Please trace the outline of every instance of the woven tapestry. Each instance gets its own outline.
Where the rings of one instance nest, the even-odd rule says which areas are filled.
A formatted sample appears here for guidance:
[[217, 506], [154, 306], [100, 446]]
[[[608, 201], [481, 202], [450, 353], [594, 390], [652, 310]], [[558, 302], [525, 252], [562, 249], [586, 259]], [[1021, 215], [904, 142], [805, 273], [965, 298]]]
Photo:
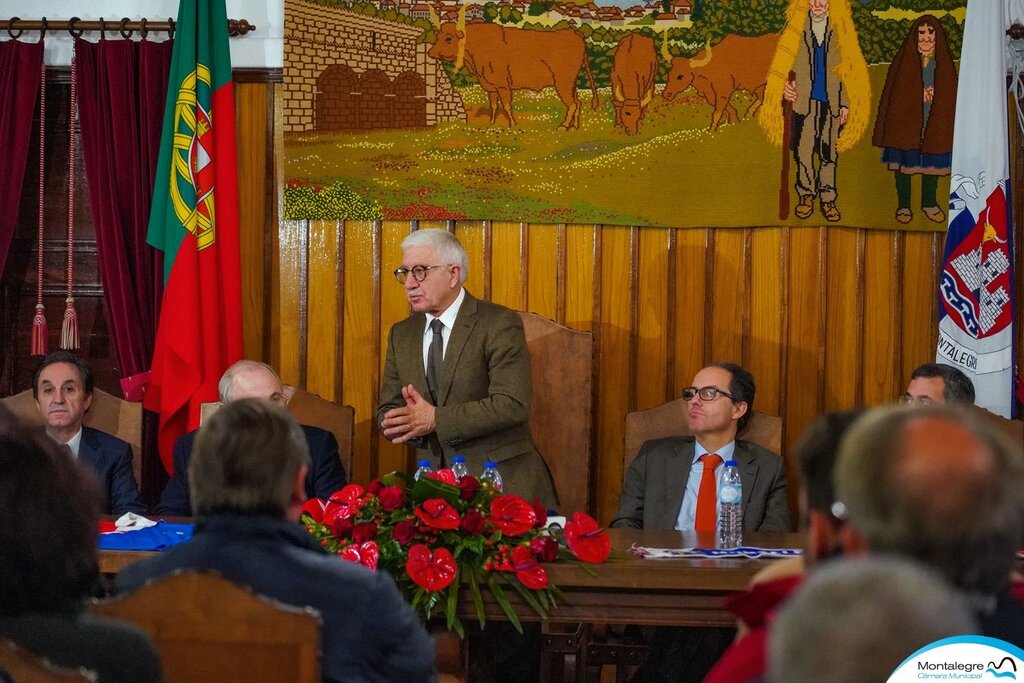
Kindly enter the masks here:
[[953, 123], [965, 0], [602, 0], [598, 2], [535, 0], [405, 2], [401, 0], [285, 0], [285, 216], [289, 218], [383, 220], [455, 219], [682, 227], [739, 227], [785, 225], [836, 225], [929, 230], [945, 230]]

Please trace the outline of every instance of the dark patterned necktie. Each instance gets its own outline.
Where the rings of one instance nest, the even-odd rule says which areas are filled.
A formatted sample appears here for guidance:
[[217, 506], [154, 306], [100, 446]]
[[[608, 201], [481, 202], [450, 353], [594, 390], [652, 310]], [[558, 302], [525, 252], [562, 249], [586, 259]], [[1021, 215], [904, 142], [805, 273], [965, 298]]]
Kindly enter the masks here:
[[440, 393], [440, 380], [443, 364], [443, 341], [442, 332], [444, 324], [436, 318], [429, 323], [434, 334], [428, 351], [427, 368], [426, 376], [433, 403], [437, 405]]

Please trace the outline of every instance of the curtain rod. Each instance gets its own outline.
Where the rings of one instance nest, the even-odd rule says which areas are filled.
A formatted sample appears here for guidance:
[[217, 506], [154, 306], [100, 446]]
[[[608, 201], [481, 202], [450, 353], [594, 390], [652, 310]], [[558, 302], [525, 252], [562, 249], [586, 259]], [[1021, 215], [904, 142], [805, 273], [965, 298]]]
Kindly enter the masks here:
[[[46, 32], [58, 32], [67, 31], [75, 37], [81, 36], [83, 32], [101, 32], [101, 37], [105, 37], [107, 31], [118, 33], [126, 39], [136, 32], [144, 39], [150, 32], [166, 32], [173, 39], [176, 21], [171, 18], [164, 20], [152, 20], [144, 18], [136, 20], [125, 17], [119, 20], [106, 20], [102, 18], [98, 20], [83, 20], [77, 17], [66, 19], [21, 19], [17, 16], [6, 20], [0, 20], [0, 31], [6, 30], [11, 39], [17, 39], [24, 32], [40, 31], [44, 36]], [[228, 19], [228, 32], [231, 37], [244, 36], [257, 28], [245, 19]]]

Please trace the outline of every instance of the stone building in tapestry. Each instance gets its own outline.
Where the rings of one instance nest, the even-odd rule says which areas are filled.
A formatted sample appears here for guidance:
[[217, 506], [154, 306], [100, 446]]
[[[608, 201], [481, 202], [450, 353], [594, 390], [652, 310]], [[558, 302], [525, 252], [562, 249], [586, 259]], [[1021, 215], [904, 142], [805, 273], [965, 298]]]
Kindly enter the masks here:
[[419, 42], [423, 29], [415, 25], [387, 20], [338, 7], [322, 5], [306, 0], [287, 0], [285, 4], [284, 97], [284, 131], [297, 133], [310, 132], [358, 131], [433, 126], [442, 121], [466, 118], [463, 105], [439, 63], [427, 57], [429, 45]]

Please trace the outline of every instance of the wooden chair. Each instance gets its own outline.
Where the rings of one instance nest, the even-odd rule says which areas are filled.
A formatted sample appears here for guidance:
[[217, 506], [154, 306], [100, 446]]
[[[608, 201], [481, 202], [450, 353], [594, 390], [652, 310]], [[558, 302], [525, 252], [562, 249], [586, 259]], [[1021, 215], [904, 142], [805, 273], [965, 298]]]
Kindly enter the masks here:
[[[85, 425], [112, 435], [129, 443], [132, 449], [132, 468], [137, 486], [141, 480], [142, 444], [142, 403], [125, 401], [100, 389], [94, 389], [90, 408], [82, 420]], [[30, 389], [14, 395], [0, 399], [0, 401], [20, 419], [29, 424], [43, 426], [44, 423]]]
[[11, 641], [4, 639], [0, 641], [0, 680], [9, 680], [13, 683], [88, 683], [98, 681], [95, 672], [84, 669], [73, 670], [56, 667], [46, 660], [28, 651]]
[[592, 333], [576, 331], [533, 313], [519, 312], [524, 324], [527, 345], [530, 353], [533, 396], [530, 419], [533, 440], [552, 474], [563, 513], [590, 512], [591, 422], [593, 339]]
[[141, 627], [154, 642], [160, 654], [166, 683], [192, 683], [196, 681], [231, 681], [317, 683], [320, 679], [320, 618], [315, 609], [289, 606], [255, 594], [216, 575], [186, 572], [175, 574], [148, 584], [135, 592], [103, 601], [93, 601], [89, 610], [95, 614], [127, 620]]
[[[301, 424], [317, 427], [333, 433], [338, 443], [339, 457], [349, 481], [352, 477], [352, 452], [355, 412], [353, 407], [328, 401], [318, 395], [290, 385], [283, 385], [287, 408]], [[220, 406], [220, 402], [208, 402], [200, 405], [200, 423], [205, 422]]]

